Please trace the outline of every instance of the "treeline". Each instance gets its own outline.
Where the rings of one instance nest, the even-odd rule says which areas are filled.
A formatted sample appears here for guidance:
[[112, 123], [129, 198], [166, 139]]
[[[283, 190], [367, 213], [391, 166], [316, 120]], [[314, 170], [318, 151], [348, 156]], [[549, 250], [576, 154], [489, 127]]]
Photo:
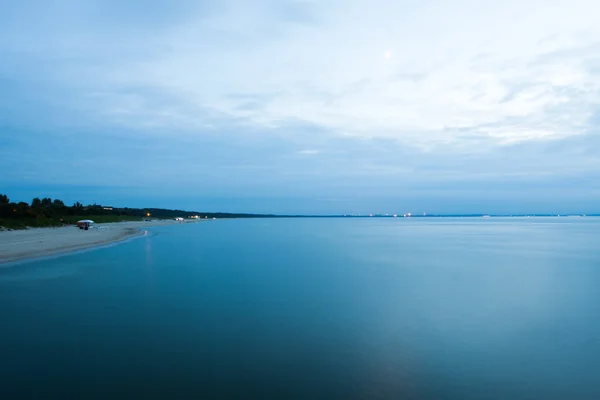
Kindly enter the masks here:
[[8, 196], [0, 193], [0, 227], [12, 229], [22, 229], [28, 227], [60, 226], [64, 224], [75, 224], [78, 220], [86, 218], [93, 219], [97, 222], [111, 222], [150, 219], [167, 219], [180, 217], [187, 218], [191, 216], [197, 216], [202, 219], [223, 218], [245, 218], [270, 217], [268, 215], [226, 213], [205, 213], [193, 211], [175, 210], [155, 208], [118, 208], [94, 204], [85, 206], [77, 201], [70, 207], [59, 199], [43, 198], [34, 198], [31, 203], [21, 202], [11, 202]]

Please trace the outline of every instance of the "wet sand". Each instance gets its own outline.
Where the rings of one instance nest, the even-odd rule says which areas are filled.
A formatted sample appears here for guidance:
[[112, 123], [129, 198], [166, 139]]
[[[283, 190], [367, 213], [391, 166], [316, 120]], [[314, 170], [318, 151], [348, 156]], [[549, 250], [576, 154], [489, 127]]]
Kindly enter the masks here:
[[182, 223], [172, 220], [163, 220], [148, 222], [128, 222], [97, 224], [94, 228], [86, 231], [70, 226], [51, 228], [33, 228], [25, 230], [0, 231], [0, 264], [32, 258], [60, 254], [118, 242], [144, 233], [140, 230], [146, 227], [168, 225]]

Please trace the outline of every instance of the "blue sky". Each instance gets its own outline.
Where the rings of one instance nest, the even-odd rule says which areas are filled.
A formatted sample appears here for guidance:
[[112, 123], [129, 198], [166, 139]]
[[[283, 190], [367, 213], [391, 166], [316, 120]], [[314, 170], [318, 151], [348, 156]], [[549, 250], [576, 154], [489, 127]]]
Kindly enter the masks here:
[[35, 195], [121, 206], [153, 206], [213, 211], [312, 213], [426, 212], [431, 213], [478, 212], [489, 213], [600, 212], [600, 24], [596, 24], [600, 9], [596, 1], [375, 1], [134, 1], [27, 0], [0, 4], [0, 190], [15, 200], [29, 200]]

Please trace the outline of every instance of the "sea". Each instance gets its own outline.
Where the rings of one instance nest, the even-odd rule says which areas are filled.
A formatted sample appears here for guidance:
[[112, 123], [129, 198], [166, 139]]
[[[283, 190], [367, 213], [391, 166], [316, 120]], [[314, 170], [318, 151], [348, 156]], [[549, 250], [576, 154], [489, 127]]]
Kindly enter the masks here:
[[0, 271], [0, 399], [26, 398], [301, 399], [600, 399], [600, 218], [491, 218], [304, 218], [212, 220], [147, 229], [141, 237], [120, 244], [52, 258], [10, 264]]

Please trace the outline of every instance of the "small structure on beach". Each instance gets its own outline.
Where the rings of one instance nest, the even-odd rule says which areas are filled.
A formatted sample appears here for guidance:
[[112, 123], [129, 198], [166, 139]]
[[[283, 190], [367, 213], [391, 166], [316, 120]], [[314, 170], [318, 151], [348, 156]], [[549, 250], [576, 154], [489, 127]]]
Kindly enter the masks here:
[[88, 220], [81, 220], [77, 222], [77, 227], [79, 227], [81, 229], [88, 230], [94, 223], [94, 221], [92, 220], [86, 219]]

